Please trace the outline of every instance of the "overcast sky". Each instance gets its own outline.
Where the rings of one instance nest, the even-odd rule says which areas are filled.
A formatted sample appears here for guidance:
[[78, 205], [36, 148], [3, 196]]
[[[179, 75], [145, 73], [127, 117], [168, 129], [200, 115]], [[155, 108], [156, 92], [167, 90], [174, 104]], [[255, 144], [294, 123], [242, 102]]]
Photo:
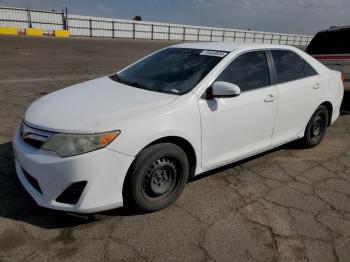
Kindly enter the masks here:
[[350, 0], [101, 0], [97, 1], [83, 0], [0, 0], [0, 6], [28, 7], [40, 9], [53, 9], [60, 10], [66, 6], [69, 12], [74, 14], [102, 16], [129, 19], [139, 14], [144, 20], [185, 24], [189, 24], [209, 26], [256, 30], [286, 33], [313, 34], [322, 29], [325, 29], [333, 25], [350, 25]]

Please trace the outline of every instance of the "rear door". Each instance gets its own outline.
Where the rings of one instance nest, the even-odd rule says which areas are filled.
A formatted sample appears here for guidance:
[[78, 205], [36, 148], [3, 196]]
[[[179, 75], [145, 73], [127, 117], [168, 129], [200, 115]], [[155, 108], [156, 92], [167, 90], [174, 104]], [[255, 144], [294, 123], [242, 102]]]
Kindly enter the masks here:
[[303, 131], [310, 116], [317, 107], [318, 99], [320, 93], [322, 89], [322, 84], [319, 80], [319, 76], [315, 70], [303, 59], [297, 54], [289, 50], [271, 50], [270, 53], [274, 61], [276, 76], [278, 99], [278, 107], [276, 121], [272, 139], [272, 144], [278, 144], [286, 142], [297, 137]]

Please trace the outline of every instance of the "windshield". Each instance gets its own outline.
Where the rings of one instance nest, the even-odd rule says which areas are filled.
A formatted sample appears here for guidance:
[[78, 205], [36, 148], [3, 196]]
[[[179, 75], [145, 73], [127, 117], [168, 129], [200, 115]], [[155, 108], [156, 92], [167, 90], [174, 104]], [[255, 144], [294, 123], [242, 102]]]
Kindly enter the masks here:
[[180, 95], [188, 92], [194, 88], [227, 54], [227, 52], [208, 50], [178, 48], [169, 48], [160, 51], [140, 61], [117, 74], [111, 76], [110, 78], [116, 81], [132, 86], [153, 91], [175, 94]]
[[343, 53], [350, 54], [350, 30], [339, 30], [337, 31], [333, 31], [321, 32], [316, 35], [311, 42], [306, 50], [307, 54], [345, 54]]

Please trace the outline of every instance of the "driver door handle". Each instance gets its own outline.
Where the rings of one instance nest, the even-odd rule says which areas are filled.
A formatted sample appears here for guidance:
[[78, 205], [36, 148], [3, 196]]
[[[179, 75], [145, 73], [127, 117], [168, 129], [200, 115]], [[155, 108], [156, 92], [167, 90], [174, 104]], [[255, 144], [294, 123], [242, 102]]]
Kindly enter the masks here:
[[264, 102], [268, 103], [271, 102], [275, 101], [275, 97], [276, 99], [275, 95], [271, 94], [267, 96], [264, 100]]

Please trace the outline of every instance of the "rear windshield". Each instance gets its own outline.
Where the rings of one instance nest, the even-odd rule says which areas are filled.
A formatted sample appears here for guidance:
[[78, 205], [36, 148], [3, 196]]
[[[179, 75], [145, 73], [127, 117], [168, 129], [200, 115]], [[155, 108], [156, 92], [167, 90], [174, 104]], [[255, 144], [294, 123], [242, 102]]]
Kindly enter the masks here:
[[324, 32], [319, 32], [313, 39], [305, 51], [309, 54], [345, 54], [343, 53], [350, 54], [350, 29], [348, 30], [343, 30]]

